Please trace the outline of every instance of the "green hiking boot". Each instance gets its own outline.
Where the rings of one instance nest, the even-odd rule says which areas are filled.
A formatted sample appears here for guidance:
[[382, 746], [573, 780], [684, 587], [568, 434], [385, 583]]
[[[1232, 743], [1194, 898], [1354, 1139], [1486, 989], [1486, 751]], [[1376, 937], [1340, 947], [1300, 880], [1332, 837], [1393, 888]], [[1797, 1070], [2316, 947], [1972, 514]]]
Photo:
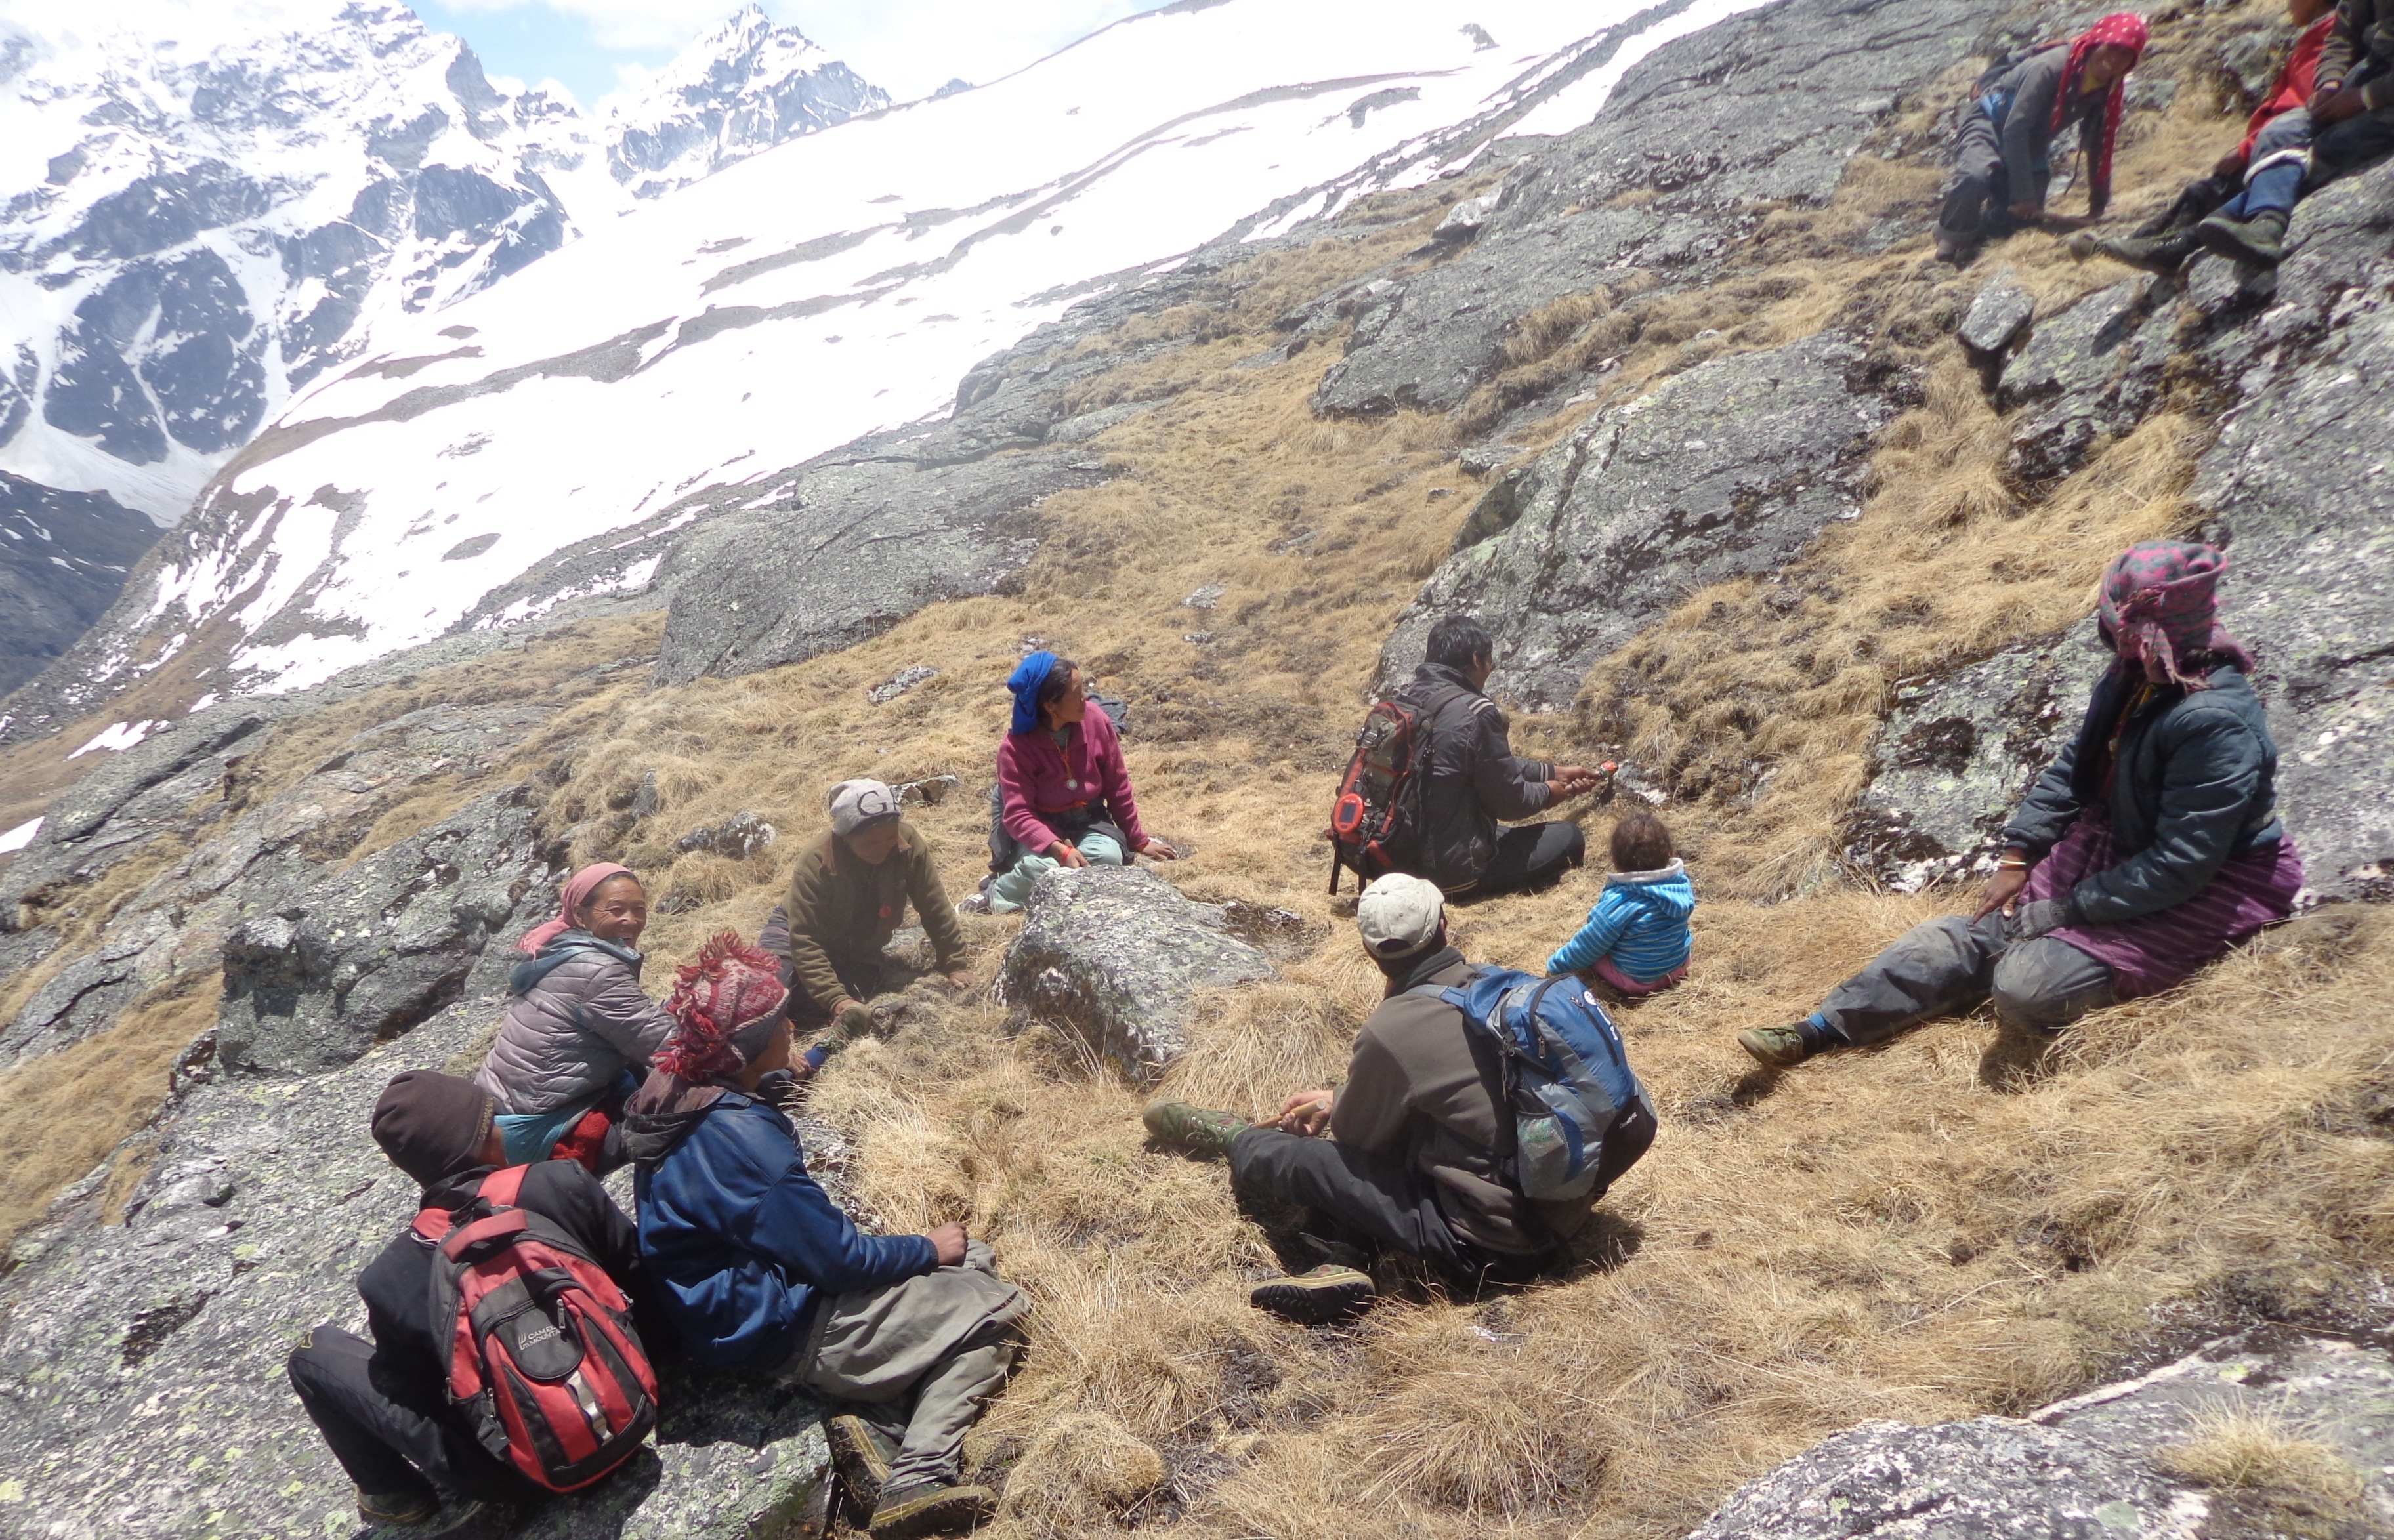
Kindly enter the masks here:
[[2197, 224], [2194, 230], [2203, 246], [2225, 257], [2262, 267], [2275, 267], [2284, 257], [2282, 243], [2288, 222], [2285, 214], [2270, 209], [2241, 221], [2216, 214]]
[[1143, 1112], [1143, 1123], [1151, 1139], [1157, 1146], [1204, 1157], [1226, 1157], [1236, 1136], [1252, 1125], [1249, 1121], [1231, 1112], [1199, 1108], [1185, 1102], [1160, 1100], [1150, 1103]]
[[428, 1492], [401, 1492], [372, 1494], [360, 1486], [356, 1491], [357, 1507], [362, 1520], [369, 1524], [413, 1528], [427, 1524], [439, 1516], [441, 1507], [437, 1497]]
[[844, 1415], [828, 1419], [824, 1425], [830, 1456], [849, 1511], [860, 1526], [866, 1522], [877, 1506], [898, 1452], [897, 1442], [860, 1416]]
[[2092, 249], [2124, 264], [2162, 274], [2176, 273], [2203, 244], [2192, 229], [2183, 229], [2151, 237], [2130, 237], [2096, 241]]
[[1304, 1324], [1324, 1324], [1353, 1318], [1367, 1309], [1376, 1291], [1370, 1275], [1353, 1268], [1325, 1264], [1300, 1275], [1269, 1280], [1251, 1290], [1250, 1301], [1254, 1307]]
[[874, 1509], [868, 1531], [871, 1540], [915, 1540], [919, 1537], [967, 1530], [987, 1520], [996, 1510], [997, 1493], [978, 1484], [953, 1485], [935, 1481], [920, 1481], [884, 1494]]
[[1765, 1066], [1775, 1068], [1794, 1067], [1822, 1051], [1813, 1035], [1805, 1032], [1802, 1022], [1784, 1026], [1752, 1029], [1739, 1033], [1737, 1042], [1751, 1056]]

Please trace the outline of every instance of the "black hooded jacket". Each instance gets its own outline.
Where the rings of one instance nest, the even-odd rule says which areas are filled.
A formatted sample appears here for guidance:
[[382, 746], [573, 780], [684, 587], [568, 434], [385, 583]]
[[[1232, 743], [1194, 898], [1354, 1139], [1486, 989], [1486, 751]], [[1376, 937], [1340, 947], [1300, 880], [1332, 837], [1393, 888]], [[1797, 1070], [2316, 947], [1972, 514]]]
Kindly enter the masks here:
[[1512, 755], [1505, 713], [1458, 668], [1425, 662], [1393, 697], [1425, 716], [1427, 743], [1416, 757], [1423, 828], [1421, 845], [1408, 869], [1451, 893], [1467, 890], [1480, 880], [1493, 856], [1498, 834], [1497, 820], [1520, 820], [1546, 809], [1551, 799], [1549, 765]]

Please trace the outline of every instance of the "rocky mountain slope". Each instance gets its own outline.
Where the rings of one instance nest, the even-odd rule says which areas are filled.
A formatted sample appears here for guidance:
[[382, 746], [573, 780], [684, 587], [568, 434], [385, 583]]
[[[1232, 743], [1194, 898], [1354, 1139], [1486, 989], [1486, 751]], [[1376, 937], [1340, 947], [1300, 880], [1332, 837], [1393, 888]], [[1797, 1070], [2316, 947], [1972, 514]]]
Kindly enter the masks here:
[[[686, 50], [645, 90], [596, 119], [540, 89], [496, 89], [461, 40], [431, 32], [404, 6], [319, 2], [219, 7], [158, 0], [136, 7], [12, 6], [0, 26], [0, 461], [11, 482], [102, 496], [171, 525], [217, 467], [327, 368], [356, 356], [375, 329], [474, 294], [631, 207], [783, 139], [888, 105], [886, 96], [752, 6]], [[8, 491], [6, 509], [31, 514], [33, 492]]]
[[[1006, 1494], [996, 1534], [1562, 1536], [2374, 1535], [2394, 1525], [2384, 1477], [2394, 1112], [2385, 1032], [2388, 533], [2372, 493], [2385, 165], [2307, 201], [2275, 280], [2210, 262], [2157, 284], [2025, 232], [1959, 274], [1928, 257], [1927, 220], [1954, 112], [1984, 58], [2069, 18], [1977, 0], [1784, 0], [1739, 15], [1644, 14], [1503, 75], [1506, 94], [1259, 207], [1243, 181], [1210, 234], [1155, 224], [1071, 256], [1104, 284], [1015, 311], [1022, 273], [978, 270], [1077, 219], [1001, 204], [942, 272], [887, 277], [901, 231], [841, 221], [863, 255], [761, 242], [679, 276], [703, 227], [630, 258], [587, 242], [534, 270], [521, 322], [467, 302], [487, 332], [337, 383], [222, 485], [224, 592], [213, 675], [156, 667], [69, 732], [0, 749], [29, 799], [0, 883], [0, 1224], [17, 1231], [0, 1291], [0, 1522], [42, 1535], [346, 1531], [346, 1488], [275, 1376], [298, 1332], [356, 1314], [348, 1274], [406, 1211], [356, 1120], [396, 1068], [473, 1062], [496, 1015], [503, 951], [576, 862], [622, 858], [651, 886], [651, 981], [721, 928], [757, 928], [838, 778], [960, 783], [914, 815], [958, 891], [978, 873], [1003, 676], [1026, 647], [1056, 645], [1128, 698], [1141, 808], [1187, 862], [1044, 887], [1029, 917], [967, 921], [988, 995], [878, 1000], [886, 1034], [832, 1061], [806, 1137], [859, 1212], [890, 1229], [967, 1218], [1038, 1300], [1032, 1351], [971, 1449]], [[1467, 1300], [1383, 1266], [1388, 1302], [1354, 1329], [1298, 1330], [1245, 1307], [1277, 1231], [1232, 1207], [1218, 1170], [1145, 1149], [1137, 1111], [1151, 1088], [1254, 1112], [1337, 1073], [1375, 990], [1310, 834], [1368, 688], [1409, 662], [1429, 617], [1467, 604], [1504, 631], [1517, 739], [1530, 753], [1624, 762], [1621, 786], [1671, 821], [1703, 896], [1691, 979], [1624, 1017], [1665, 1131], [1559, 1277]], [[2199, 529], [2229, 543], [2228, 617], [2261, 652], [2285, 808], [2322, 904], [2167, 995], [2098, 1012], [2025, 1071], [1966, 1018], [1781, 1077], [1754, 1073], [1732, 1033], [1787, 1018], [1904, 926], [1958, 904], [1989, 833], [2076, 710], [2093, 578], [2128, 540]], [[808, 1533], [821, 1526], [817, 1408], [689, 1380], [651, 1458], [520, 1529], [557, 1536]], [[2258, 7], [2159, 15], [2120, 146], [2124, 222], [2236, 138], [2243, 79], [2283, 30]], [[412, 539], [557, 542], [495, 588], [460, 580], [425, 627], [359, 599], [397, 562], [359, 533], [410, 505], [462, 515]], [[806, 325], [876, 339], [868, 369], [948, 360], [938, 416], [885, 427], [848, 374], [799, 396], [780, 351], [705, 353], [744, 328], [846, 359]], [[1595, 873], [1456, 912], [1470, 954], [1532, 967], [1595, 898]], [[606, 455], [682, 476], [643, 506], [544, 531], [471, 508], [549, 495]], [[973, 292], [986, 334], [919, 343], [807, 303], [880, 272], [898, 298]], [[1319, 53], [1342, 84], [1279, 143], [1362, 145], [1389, 102], [1361, 25]], [[746, 390], [837, 405], [871, 432], [826, 449], [693, 427]], [[582, 261], [654, 283], [653, 335], [568, 325]], [[1234, 3], [1120, 28], [1204, 22], [1244, 69], [1285, 11]], [[756, 183], [898, 113], [756, 157], [696, 190]], [[706, 285], [744, 263], [803, 277], [709, 310]], [[542, 431], [619, 399], [621, 444]], [[1133, 237], [1186, 258], [1132, 271]]]

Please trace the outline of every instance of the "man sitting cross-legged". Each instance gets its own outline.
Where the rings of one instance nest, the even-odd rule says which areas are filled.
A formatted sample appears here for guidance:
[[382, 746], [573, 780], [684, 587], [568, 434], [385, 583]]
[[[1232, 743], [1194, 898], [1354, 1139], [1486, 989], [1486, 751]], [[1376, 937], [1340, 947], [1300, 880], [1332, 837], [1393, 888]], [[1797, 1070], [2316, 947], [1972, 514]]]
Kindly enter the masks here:
[[[1641, 1099], [1625, 1109], [1607, 1138], [1591, 1191], [1568, 1201], [1540, 1202], [1525, 1197], [1511, 1168], [1514, 1116], [1506, 1102], [1503, 1064], [1495, 1046], [1436, 991], [1469, 981], [1474, 967], [1447, 943], [1442, 895], [1435, 884], [1393, 873], [1373, 881], [1358, 902], [1357, 920], [1364, 944], [1387, 978], [1387, 997], [1361, 1027], [1343, 1088], [1305, 1091], [1288, 1099], [1275, 1125], [1254, 1125], [1232, 1113], [1162, 1100], [1146, 1109], [1145, 1125], [1158, 1144], [1199, 1154], [1226, 1156], [1239, 1194], [1311, 1210], [1304, 1233], [1333, 1257], [1384, 1250], [1415, 1257], [1456, 1285], [1524, 1281], [1559, 1255], [1587, 1223], [1595, 1202], [1644, 1152], [1654, 1133], [1653, 1114]], [[1329, 1321], [1362, 1309], [1374, 1291], [1368, 1274], [1333, 1261], [1296, 1277], [1266, 1282], [1252, 1296], [1256, 1306], [1303, 1321]]]
[[766, 1075], [788, 1065], [792, 1037], [775, 958], [727, 933], [714, 938], [680, 973], [666, 1007], [677, 1024], [645, 1084], [627, 1104], [625, 1145], [635, 1163], [640, 1252], [655, 1282], [659, 1309], [698, 1366], [758, 1374], [830, 1399], [888, 1406], [903, 1433], [894, 1440], [863, 1415], [835, 1416], [825, 1428], [848, 1501], [876, 1540], [898, 1540], [971, 1526], [994, 1510], [995, 1494], [961, 1481], [962, 1441], [983, 1400], [1000, 1387], [1018, 1353], [1026, 1296], [994, 1274], [993, 1254], [952, 1222], [923, 1235], [863, 1235], [809, 1176], [792, 1122], [754, 1093]]

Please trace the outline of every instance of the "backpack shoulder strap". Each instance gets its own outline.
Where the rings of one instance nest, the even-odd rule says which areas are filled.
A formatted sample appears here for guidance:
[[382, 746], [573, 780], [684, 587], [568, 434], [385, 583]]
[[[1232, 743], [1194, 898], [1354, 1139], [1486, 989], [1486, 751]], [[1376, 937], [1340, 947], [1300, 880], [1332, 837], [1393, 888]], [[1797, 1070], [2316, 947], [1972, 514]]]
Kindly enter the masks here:
[[531, 1168], [527, 1164], [497, 1170], [484, 1178], [478, 1189], [478, 1197], [494, 1205], [518, 1206], [522, 1184]]

